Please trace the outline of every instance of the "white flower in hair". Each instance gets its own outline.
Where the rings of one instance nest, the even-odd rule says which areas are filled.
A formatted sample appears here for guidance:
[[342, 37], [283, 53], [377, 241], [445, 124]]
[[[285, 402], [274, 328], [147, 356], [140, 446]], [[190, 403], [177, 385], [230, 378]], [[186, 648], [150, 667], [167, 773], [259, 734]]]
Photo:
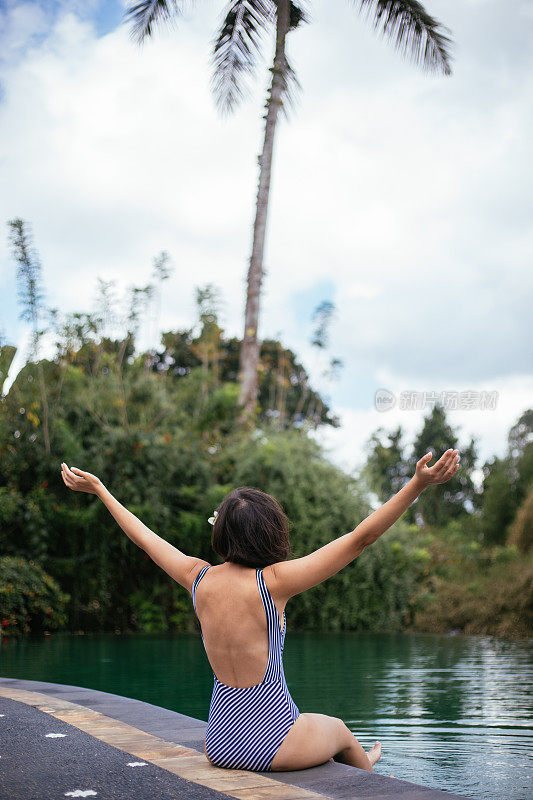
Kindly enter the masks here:
[[218, 512], [219, 511], [215, 510], [213, 516], [209, 517], [208, 520], [209, 524], [214, 525]]

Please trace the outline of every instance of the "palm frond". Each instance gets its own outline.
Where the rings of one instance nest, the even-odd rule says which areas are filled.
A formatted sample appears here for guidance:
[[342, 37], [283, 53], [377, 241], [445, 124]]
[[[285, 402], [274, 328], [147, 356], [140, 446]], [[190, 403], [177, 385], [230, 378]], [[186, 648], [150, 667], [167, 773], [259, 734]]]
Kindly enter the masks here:
[[217, 105], [223, 113], [232, 111], [236, 105], [245, 96], [245, 78], [253, 73], [255, 69], [265, 30], [273, 25], [275, 20], [276, 6], [274, 0], [233, 0], [227, 9], [218, 34], [213, 44], [213, 54], [212, 63], [214, 67], [212, 86]]
[[290, 15], [289, 30], [293, 30], [297, 28], [300, 24], [309, 22], [309, 18], [305, 9], [298, 5], [292, 0], [291, 0], [289, 10]]
[[374, 28], [394, 43], [395, 47], [404, 55], [410, 54], [414, 62], [429, 70], [441, 71], [446, 75], [451, 74], [451, 58], [450, 49], [453, 41], [445, 33], [450, 33], [449, 29], [444, 26], [429, 14], [418, 0], [360, 0], [360, 11], [367, 10], [367, 16], [374, 10]]
[[155, 25], [159, 25], [166, 24], [171, 26], [175, 18], [182, 15], [184, 3], [179, 0], [139, 0], [128, 5], [123, 18], [123, 22], [131, 22], [132, 26], [130, 32], [130, 37], [140, 44], [144, 41], [144, 39], [151, 36]]

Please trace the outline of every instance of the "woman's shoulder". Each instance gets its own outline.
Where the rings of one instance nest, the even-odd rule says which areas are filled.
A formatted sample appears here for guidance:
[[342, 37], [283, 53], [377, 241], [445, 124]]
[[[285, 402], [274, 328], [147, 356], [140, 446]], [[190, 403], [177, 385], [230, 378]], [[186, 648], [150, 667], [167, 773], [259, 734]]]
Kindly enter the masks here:
[[279, 578], [279, 566], [286, 562], [278, 562], [265, 566], [259, 570], [271, 595], [274, 600], [283, 600], [283, 593]]
[[201, 572], [207, 567], [213, 566], [209, 562], [199, 559], [198, 558], [196, 562], [191, 569], [189, 575], [189, 582], [191, 594], [198, 577]]

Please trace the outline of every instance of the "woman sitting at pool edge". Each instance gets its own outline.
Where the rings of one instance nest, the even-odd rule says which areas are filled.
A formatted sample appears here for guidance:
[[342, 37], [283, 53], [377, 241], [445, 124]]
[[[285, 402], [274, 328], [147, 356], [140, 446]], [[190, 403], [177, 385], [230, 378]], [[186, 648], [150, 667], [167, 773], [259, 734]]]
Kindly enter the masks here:
[[[96, 494], [131, 540], [176, 581], [191, 593], [206, 653], [213, 672], [214, 684], [205, 739], [205, 755], [215, 766], [256, 771], [281, 771], [305, 769], [333, 760], [371, 771], [382, 753], [379, 740], [367, 753], [342, 720], [321, 713], [300, 712], [290, 695], [284, 677], [282, 657], [286, 629], [285, 608], [288, 599], [315, 586], [340, 571], [393, 525], [427, 486], [446, 482], [456, 474], [459, 464], [458, 450], [448, 449], [431, 469], [428, 464], [432, 457], [430, 452], [417, 461], [415, 474], [401, 490], [354, 529], [305, 556], [290, 559], [289, 522], [276, 499], [255, 488], [239, 487], [228, 494], [211, 519], [213, 549], [224, 561], [215, 565], [185, 554], [153, 532], [115, 499], [95, 475], [61, 463], [62, 477], [69, 489]], [[199, 599], [195, 594], [203, 578]]]

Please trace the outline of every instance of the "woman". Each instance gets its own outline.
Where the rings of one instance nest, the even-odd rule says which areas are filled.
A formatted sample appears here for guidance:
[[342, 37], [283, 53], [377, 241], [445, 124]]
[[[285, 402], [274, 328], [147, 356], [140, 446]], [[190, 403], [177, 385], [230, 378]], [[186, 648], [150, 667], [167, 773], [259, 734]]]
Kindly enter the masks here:
[[291, 553], [287, 518], [274, 497], [251, 487], [239, 487], [229, 494], [209, 521], [213, 524], [212, 547], [224, 562], [215, 565], [185, 554], [155, 534], [112, 496], [96, 476], [61, 463], [63, 481], [70, 489], [98, 495], [125, 533], [176, 581], [191, 593], [207, 656], [213, 671], [214, 681], [205, 740], [205, 755], [215, 766], [263, 771], [282, 771], [304, 769], [333, 760], [371, 771], [382, 753], [379, 740], [367, 753], [341, 719], [311, 712], [300, 713], [289, 692], [284, 677], [282, 656], [286, 629], [285, 608], [288, 599], [315, 586], [340, 571], [385, 532], [429, 485], [443, 483], [455, 475], [459, 465], [458, 450], [448, 449], [431, 469], [428, 464], [432, 457], [430, 452], [417, 461], [415, 475], [398, 493], [352, 530], [302, 558], [287, 559]]

